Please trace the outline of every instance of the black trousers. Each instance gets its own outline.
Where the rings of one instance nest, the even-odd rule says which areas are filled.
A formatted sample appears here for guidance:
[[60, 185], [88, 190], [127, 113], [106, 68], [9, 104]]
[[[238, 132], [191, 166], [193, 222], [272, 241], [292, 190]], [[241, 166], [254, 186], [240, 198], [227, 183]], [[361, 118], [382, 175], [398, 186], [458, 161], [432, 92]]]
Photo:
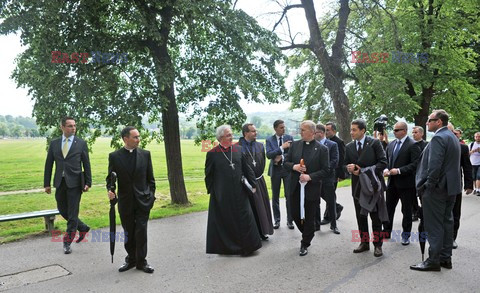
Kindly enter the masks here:
[[[326, 181], [322, 183], [321, 194], [321, 198], [325, 199], [326, 205], [326, 213], [328, 210], [328, 214], [333, 216], [330, 223], [330, 227], [336, 227], [336, 200], [335, 187], [333, 182], [326, 182]], [[320, 226], [321, 214], [320, 201], [316, 206], [315, 221], [315, 226]]]
[[280, 202], [279, 204], [280, 188], [283, 179], [284, 193], [286, 201], [287, 218], [287, 222], [291, 223], [292, 221], [290, 197], [288, 193], [289, 187], [289, 174], [283, 170], [281, 166], [273, 166], [274, 170], [272, 170], [271, 182], [272, 196], [272, 205], [274, 220], [276, 222], [280, 222], [281, 217], [280, 216]]
[[67, 222], [66, 234], [63, 240], [65, 242], [71, 243], [74, 240], [77, 229], [80, 232], [85, 232], [89, 227], [78, 218], [79, 212], [79, 208], [82, 192], [82, 187], [68, 188], [63, 177], [60, 186], [56, 188], [55, 197], [57, 204], [57, 208], [62, 216]]
[[297, 186], [291, 200], [291, 209], [293, 220], [299, 230], [302, 234], [301, 244], [306, 247], [309, 247], [314, 236], [315, 230], [314, 222], [315, 212], [315, 207], [319, 204], [319, 200], [309, 201], [305, 200], [304, 206], [305, 212], [305, 218], [303, 222], [301, 221], [300, 216], [300, 184], [297, 184]]
[[416, 188], [397, 188], [392, 184], [390, 184], [386, 192], [386, 202], [389, 219], [389, 224], [386, 225], [385, 230], [391, 232], [393, 228], [393, 221], [396, 207], [400, 199], [402, 207], [401, 210], [403, 215], [402, 224], [402, 237], [409, 237], [412, 229], [412, 198], [416, 197]]
[[121, 223], [125, 233], [125, 242], [124, 247], [128, 254], [126, 261], [132, 263], [136, 263], [137, 267], [141, 267], [146, 263], [147, 247], [147, 226], [150, 210], [140, 209], [135, 199], [133, 202], [133, 206], [123, 207], [119, 208], [119, 212], [121, 220]]
[[461, 193], [456, 196], [455, 203], [453, 209], [454, 231], [453, 229], [453, 239], [456, 240], [458, 233], [458, 232], [460, 225], [461, 210], [462, 198], [462, 193]]
[[[337, 214], [341, 208], [342, 210], [343, 206], [341, 204], [337, 203], [336, 191], [338, 183], [337, 178], [334, 183], [334, 197], [336, 209], [335, 209]], [[323, 216], [324, 220], [329, 221], [330, 221], [329, 211], [330, 209], [328, 205], [328, 203], [326, 203], [326, 208]], [[335, 218], [336, 220], [336, 217]]]
[[355, 209], [357, 222], [359, 231], [360, 232], [361, 242], [373, 242], [375, 247], [381, 247], [383, 243], [383, 233], [381, 233], [382, 229], [382, 223], [378, 216], [378, 212], [373, 212], [369, 213], [372, 223], [373, 237], [370, 237], [367, 216], [361, 215], [361, 207], [357, 199], [353, 198], [354, 202]]

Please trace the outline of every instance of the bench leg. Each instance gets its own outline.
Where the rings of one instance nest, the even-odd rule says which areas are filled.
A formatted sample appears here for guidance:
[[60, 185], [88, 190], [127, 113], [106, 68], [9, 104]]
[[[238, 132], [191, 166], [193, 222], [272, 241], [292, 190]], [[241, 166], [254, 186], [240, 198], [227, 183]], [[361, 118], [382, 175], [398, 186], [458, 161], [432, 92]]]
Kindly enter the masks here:
[[55, 215], [51, 215], [53, 216], [46, 216], [44, 217], [45, 221], [45, 226], [46, 230], [48, 230], [50, 235], [52, 235], [52, 231], [54, 230], [54, 225]]

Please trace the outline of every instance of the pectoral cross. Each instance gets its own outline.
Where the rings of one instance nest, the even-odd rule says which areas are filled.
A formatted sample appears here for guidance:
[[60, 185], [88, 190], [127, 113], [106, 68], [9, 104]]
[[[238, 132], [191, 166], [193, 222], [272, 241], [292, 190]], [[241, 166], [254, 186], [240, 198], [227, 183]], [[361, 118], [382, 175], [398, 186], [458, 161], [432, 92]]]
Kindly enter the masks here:
[[229, 164], [231, 166], [232, 170], [235, 170], [234, 164], [235, 165], [233, 162]]
[[256, 166], [256, 161], [254, 160], [253, 159], [252, 163], [255, 168]]

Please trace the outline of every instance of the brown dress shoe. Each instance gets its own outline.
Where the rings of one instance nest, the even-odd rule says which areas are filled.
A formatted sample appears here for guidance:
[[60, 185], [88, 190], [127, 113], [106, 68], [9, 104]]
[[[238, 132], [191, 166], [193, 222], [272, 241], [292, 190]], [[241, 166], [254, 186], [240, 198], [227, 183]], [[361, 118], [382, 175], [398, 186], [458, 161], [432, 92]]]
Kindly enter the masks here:
[[370, 244], [366, 242], [362, 242], [357, 248], [353, 250], [353, 253], [359, 253], [370, 250], [369, 245]]
[[379, 257], [383, 255], [382, 248], [383, 247], [377, 246], [376, 246], [374, 250], [374, 255], [375, 257]]

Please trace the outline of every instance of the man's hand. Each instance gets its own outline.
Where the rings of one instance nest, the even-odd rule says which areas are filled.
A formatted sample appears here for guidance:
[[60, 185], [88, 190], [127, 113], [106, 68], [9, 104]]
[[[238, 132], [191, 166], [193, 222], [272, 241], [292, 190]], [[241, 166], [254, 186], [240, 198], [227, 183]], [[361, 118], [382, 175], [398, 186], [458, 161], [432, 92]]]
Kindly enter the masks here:
[[299, 165], [301, 164], [296, 164], [293, 166], [293, 170], [298, 171], [296, 172], [302, 173], [306, 172], [306, 167], [304, 166]]
[[301, 183], [307, 182], [311, 180], [311, 177], [307, 174], [301, 174], [299, 180], [300, 178], [300, 182], [303, 182]]
[[252, 188], [252, 193], [256, 193], [256, 188]]
[[390, 175], [390, 173], [388, 169], [385, 169], [383, 173], [384, 178], [385, 177]]
[[354, 164], [348, 164], [347, 166], [347, 170], [349, 173], [353, 173], [354, 169], [356, 165]]
[[390, 175], [398, 175], [399, 173], [398, 172], [398, 168], [393, 168], [389, 170]]
[[282, 155], [277, 155], [274, 159], [274, 164], [277, 164], [282, 161]]
[[359, 176], [360, 172], [360, 168], [355, 169], [352, 173], [354, 175]]
[[51, 194], [51, 187], [49, 186], [47, 187], [45, 187], [45, 191], [47, 194]]
[[90, 187], [87, 185], [85, 185], [83, 189], [84, 192], [88, 192]]
[[465, 189], [465, 192], [467, 195], [472, 193], [473, 191], [473, 189]]
[[113, 200], [116, 196], [116, 194], [114, 192], [110, 191], [108, 191], [108, 196], [110, 200]]
[[282, 144], [282, 148], [284, 149], [288, 149], [290, 146], [291, 141], [286, 141]]

